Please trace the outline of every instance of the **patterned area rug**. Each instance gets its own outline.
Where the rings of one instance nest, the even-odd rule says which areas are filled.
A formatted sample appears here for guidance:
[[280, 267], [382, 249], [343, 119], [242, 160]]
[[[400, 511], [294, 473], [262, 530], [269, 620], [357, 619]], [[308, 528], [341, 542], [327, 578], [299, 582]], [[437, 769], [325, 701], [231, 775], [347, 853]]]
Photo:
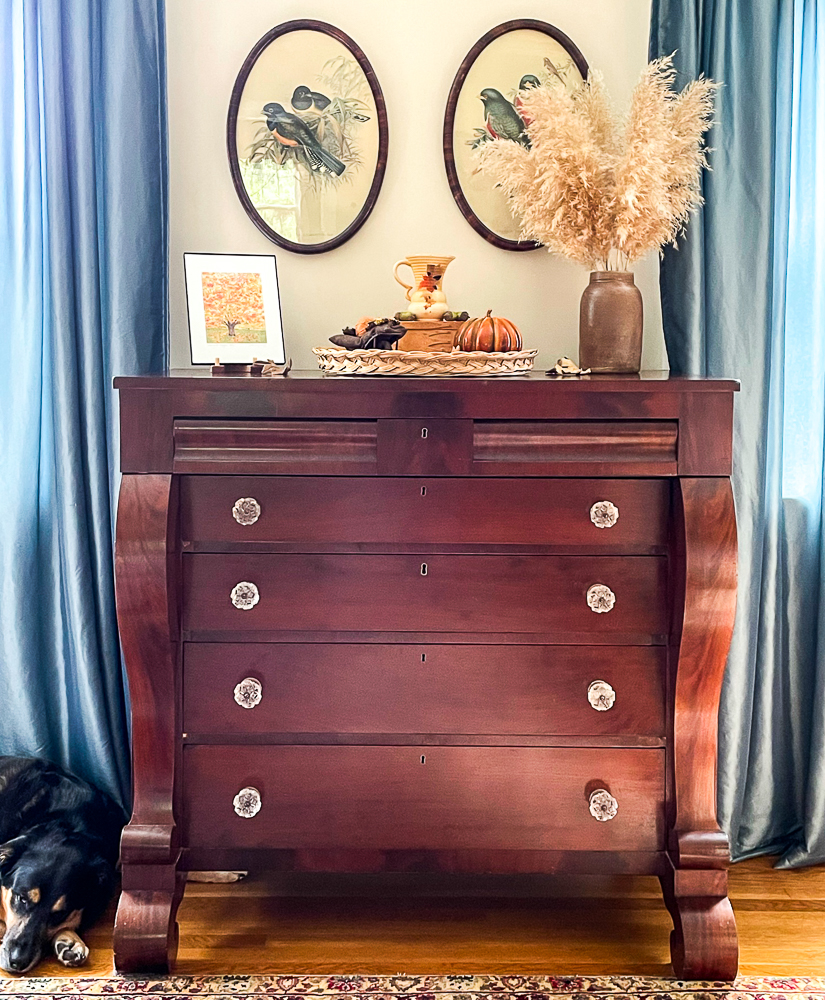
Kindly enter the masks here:
[[173, 977], [162, 979], [120, 978], [33, 978], [0, 980], [0, 997], [58, 996], [63, 998], [116, 997], [123, 999], [146, 997], [182, 1000], [195, 997], [230, 997], [235, 999], [268, 997], [295, 1000], [305, 997], [334, 998], [344, 1000], [528, 1000], [562, 997], [581, 1000], [602, 995], [610, 1000], [627, 997], [637, 1000], [780, 1000], [801, 996], [806, 1000], [825, 1000], [825, 978], [742, 977], [733, 984], [717, 982], [690, 982], [642, 977], [592, 977], [448, 976], [275, 976]]

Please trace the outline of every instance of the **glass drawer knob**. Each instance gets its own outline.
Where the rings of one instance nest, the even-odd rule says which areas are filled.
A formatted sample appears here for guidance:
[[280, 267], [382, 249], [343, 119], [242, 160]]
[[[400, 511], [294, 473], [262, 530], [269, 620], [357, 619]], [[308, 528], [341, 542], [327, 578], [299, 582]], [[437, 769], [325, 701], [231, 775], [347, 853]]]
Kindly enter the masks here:
[[253, 524], [259, 519], [261, 512], [261, 508], [258, 502], [253, 498], [248, 497], [244, 498], [239, 498], [235, 503], [232, 509], [232, 514], [235, 520], [240, 524], [245, 526]]
[[605, 822], [612, 820], [616, 817], [618, 810], [618, 801], [605, 789], [596, 789], [591, 794], [589, 798], [589, 810], [592, 817], [598, 821]]
[[616, 699], [616, 692], [608, 682], [601, 680], [595, 680], [589, 685], [587, 693], [588, 700], [592, 708], [597, 711], [606, 711], [612, 708]]
[[610, 528], [615, 525], [619, 517], [619, 508], [609, 501], [604, 500], [594, 503], [590, 510], [590, 518], [593, 524], [599, 528]]
[[246, 677], [234, 689], [234, 699], [237, 704], [245, 709], [252, 709], [258, 705], [262, 699], [262, 687], [261, 683], [258, 679], [251, 677]]
[[591, 610], [596, 613], [606, 613], [612, 610], [615, 604], [616, 596], [606, 585], [600, 584], [594, 584], [588, 589], [586, 597], [587, 603]]
[[260, 595], [258, 589], [254, 583], [243, 581], [235, 585], [232, 590], [230, 596], [232, 604], [237, 608], [243, 610], [249, 610], [255, 606], [260, 600]]
[[252, 818], [260, 811], [262, 804], [262, 800], [260, 792], [255, 787], [245, 787], [238, 792], [233, 800], [233, 807], [236, 814], [242, 818]]

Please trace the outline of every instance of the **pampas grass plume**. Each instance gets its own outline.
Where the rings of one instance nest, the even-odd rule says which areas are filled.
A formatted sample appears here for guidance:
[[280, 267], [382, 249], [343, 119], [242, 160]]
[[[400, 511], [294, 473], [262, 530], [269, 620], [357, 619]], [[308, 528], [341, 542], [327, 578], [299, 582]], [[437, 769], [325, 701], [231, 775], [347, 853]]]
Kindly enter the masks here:
[[476, 151], [480, 166], [504, 192], [514, 216], [520, 221], [522, 238], [540, 242], [550, 250], [596, 270], [625, 270], [646, 253], [677, 242], [694, 210], [701, 204], [701, 171], [707, 164], [704, 136], [712, 123], [714, 99], [719, 84], [704, 78], [693, 81], [678, 94], [671, 88], [676, 75], [671, 55], [649, 63], [634, 90], [628, 113], [622, 117], [613, 107], [600, 74], [592, 72], [585, 84], [572, 91], [551, 84], [521, 92], [531, 149], [501, 138], [486, 142]]

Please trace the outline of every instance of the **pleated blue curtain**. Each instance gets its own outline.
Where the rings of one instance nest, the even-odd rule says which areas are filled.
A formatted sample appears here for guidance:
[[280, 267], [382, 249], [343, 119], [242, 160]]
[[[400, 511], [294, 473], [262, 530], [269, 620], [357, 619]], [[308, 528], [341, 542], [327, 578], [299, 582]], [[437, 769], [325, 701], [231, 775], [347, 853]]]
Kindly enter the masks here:
[[780, 853], [783, 867], [825, 862], [825, 589], [823, 585], [823, 435], [825, 431], [825, 57], [825, 1], [781, 0], [757, 4], [742, 0], [652, 0], [650, 58], [674, 52], [681, 83], [702, 74], [724, 83], [717, 100], [717, 123], [710, 135], [712, 169], [704, 178], [705, 208], [690, 224], [679, 251], [665, 251], [660, 276], [664, 328], [671, 368], [675, 373], [738, 376], [743, 386], [736, 404], [734, 489], [738, 515], [740, 588], [736, 625], [723, 693], [720, 719], [719, 814], [737, 859], [761, 853]]
[[127, 803], [130, 786], [126, 696], [118, 643], [113, 592], [112, 524], [117, 485], [117, 412], [111, 381], [114, 374], [160, 371], [166, 367], [167, 216], [164, 15], [162, 0], [4, 0], [0, 5], [0, 298], [4, 320], [0, 342], [0, 753], [44, 756], [71, 768]]

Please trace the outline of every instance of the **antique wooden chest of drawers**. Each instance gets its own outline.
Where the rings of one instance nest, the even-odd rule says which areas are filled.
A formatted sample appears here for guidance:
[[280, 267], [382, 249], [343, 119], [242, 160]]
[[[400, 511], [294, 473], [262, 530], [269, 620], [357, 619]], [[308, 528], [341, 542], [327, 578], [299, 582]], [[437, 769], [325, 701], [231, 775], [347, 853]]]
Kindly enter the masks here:
[[737, 971], [737, 937], [727, 891], [728, 845], [715, 817], [717, 708], [735, 608], [736, 525], [729, 482], [734, 382], [651, 375], [573, 379], [338, 379], [298, 372], [285, 379], [214, 377], [200, 371], [121, 380], [122, 472], [117, 531], [117, 602], [133, 715], [134, 809], [122, 841], [123, 887], [115, 928], [115, 963], [123, 971], [171, 968], [177, 946], [176, 914], [186, 870], [255, 867], [313, 871], [418, 871], [496, 873], [646, 873], [659, 875], [674, 924], [671, 947], [675, 973], [686, 978], [728, 979]]

